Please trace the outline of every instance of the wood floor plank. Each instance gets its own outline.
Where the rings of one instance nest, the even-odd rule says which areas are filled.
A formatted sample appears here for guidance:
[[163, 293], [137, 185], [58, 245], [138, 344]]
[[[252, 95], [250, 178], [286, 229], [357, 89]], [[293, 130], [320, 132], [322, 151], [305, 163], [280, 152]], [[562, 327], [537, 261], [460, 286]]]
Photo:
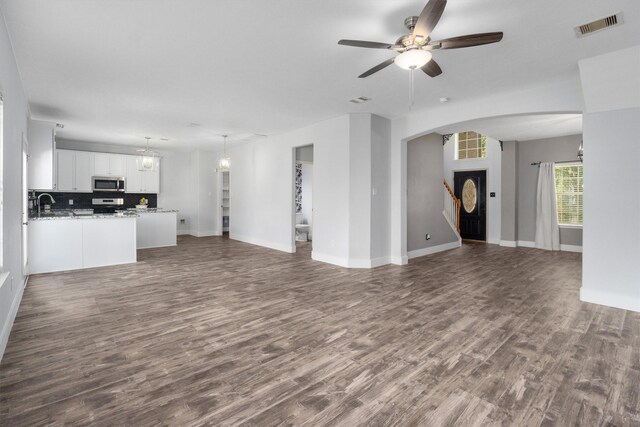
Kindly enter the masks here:
[[181, 236], [176, 247], [141, 250], [137, 264], [31, 276], [0, 369], [0, 425], [165, 425], [188, 426], [211, 425], [358, 425], [381, 426], [412, 425], [640, 425], [640, 314], [579, 302], [581, 254], [475, 244], [413, 260], [408, 266], [385, 266], [370, 270], [346, 269], [310, 260], [310, 244], [299, 244], [297, 254], [287, 254], [218, 237], [200, 238]]

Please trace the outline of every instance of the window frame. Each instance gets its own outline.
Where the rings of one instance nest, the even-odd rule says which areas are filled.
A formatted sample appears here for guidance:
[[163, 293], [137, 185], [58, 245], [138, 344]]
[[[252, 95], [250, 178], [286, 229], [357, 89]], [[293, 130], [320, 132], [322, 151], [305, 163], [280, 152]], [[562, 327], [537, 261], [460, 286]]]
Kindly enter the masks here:
[[[554, 163], [554, 175], [556, 199], [556, 222], [559, 228], [574, 229], [582, 229], [584, 222], [584, 169], [583, 164], [579, 161], [574, 162], [566, 163]], [[566, 168], [577, 167], [575, 166], [582, 168], [581, 181], [582, 179], [582, 191], [578, 192], [568, 193], [569, 194], [578, 194], [582, 196], [581, 213], [582, 221], [580, 224], [570, 223], [564, 223], [560, 222], [560, 212], [558, 208], [558, 182], [556, 176], [556, 172], [557, 168]]]
[[[453, 134], [454, 140], [454, 160], [458, 161], [473, 160], [483, 160], [488, 158], [487, 136], [479, 132], [470, 130], [468, 131], [464, 131], [464, 133], [473, 132], [479, 135], [480, 147], [477, 147], [476, 150], [480, 150], [481, 154], [484, 153], [484, 156], [474, 157], [469, 158], [467, 157], [460, 159], [460, 140], [459, 136], [461, 132], [457, 132]], [[468, 154], [468, 147], [464, 149]], [[481, 146], [484, 144], [484, 147]]]

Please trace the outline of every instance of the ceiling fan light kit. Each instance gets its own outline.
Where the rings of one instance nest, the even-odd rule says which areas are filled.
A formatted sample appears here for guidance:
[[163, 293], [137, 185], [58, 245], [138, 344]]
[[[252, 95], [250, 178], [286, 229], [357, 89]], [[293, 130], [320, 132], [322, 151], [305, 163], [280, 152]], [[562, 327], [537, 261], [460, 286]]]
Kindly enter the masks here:
[[410, 70], [423, 67], [426, 64], [432, 59], [432, 54], [427, 51], [416, 49], [412, 49], [404, 52], [399, 55], [394, 59], [394, 63], [401, 68], [405, 69]]
[[404, 24], [412, 33], [399, 37], [394, 44], [357, 40], [339, 40], [338, 44], [355, 47], [392, 50], [400, 54], [395, 57], [391, 58], [362, 73], [358, 78], [365, 78], [385, 68], [393, 63], [404, 69], [413, 70], [419, 68], [430, 77], [435, 77], [442, 74], [442, 70], [433, 58], [430, 51], [464, 48], [499, 42], [503, 36], [503, 32], [495, 32], [474, 34], [433, 41], [430, 36], [439, 21], [446, 6], [448, 0], [429, 0], [419, 16], [411, 16], [405, 19]]

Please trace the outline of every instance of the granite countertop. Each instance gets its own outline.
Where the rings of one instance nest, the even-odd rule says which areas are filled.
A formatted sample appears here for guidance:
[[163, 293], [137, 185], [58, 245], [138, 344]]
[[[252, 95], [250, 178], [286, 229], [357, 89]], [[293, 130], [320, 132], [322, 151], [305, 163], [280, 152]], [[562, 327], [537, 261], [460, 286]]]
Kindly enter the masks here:
[[79, 215], [75, 215], [70, 211], [54, 211], [47, 213], [43, 213], [39, 216], [33, 216], [29, 218], [29, 221], [56, 220], [66, 220], [89, 219], [102, 219], [125, 218], [136, 218], [140, 216], [135, 212], [127, 212], [109, 213], [99, 214]]
[[127, 208], [126, 211], [124, 210], [120, 212], [131, 212], [142, 213], [146, 212], [151, 213], [176, 213], [180, 211], [176, 209], [154, 208], [145, 208], [141, 209], [137, 208]]

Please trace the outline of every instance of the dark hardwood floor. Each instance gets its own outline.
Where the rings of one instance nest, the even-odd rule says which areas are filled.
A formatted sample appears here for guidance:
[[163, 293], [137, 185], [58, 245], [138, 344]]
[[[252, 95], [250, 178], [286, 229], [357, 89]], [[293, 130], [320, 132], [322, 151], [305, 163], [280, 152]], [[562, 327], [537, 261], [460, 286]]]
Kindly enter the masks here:
[[581, 254], [475, 244], [415, 260], [408, 266], [386, 266], [370, 270], [349, 270], [310, 260], [309, 245], [301, 245], [297, 254], [286, 254], [221, 238], [180, 237], [178, 247], [140, 251], [138, 264], [31, 276], [0, 369], [0, 425], [72, 425], [382, 425], [640, 425], [640, 314], [579, 302]]

